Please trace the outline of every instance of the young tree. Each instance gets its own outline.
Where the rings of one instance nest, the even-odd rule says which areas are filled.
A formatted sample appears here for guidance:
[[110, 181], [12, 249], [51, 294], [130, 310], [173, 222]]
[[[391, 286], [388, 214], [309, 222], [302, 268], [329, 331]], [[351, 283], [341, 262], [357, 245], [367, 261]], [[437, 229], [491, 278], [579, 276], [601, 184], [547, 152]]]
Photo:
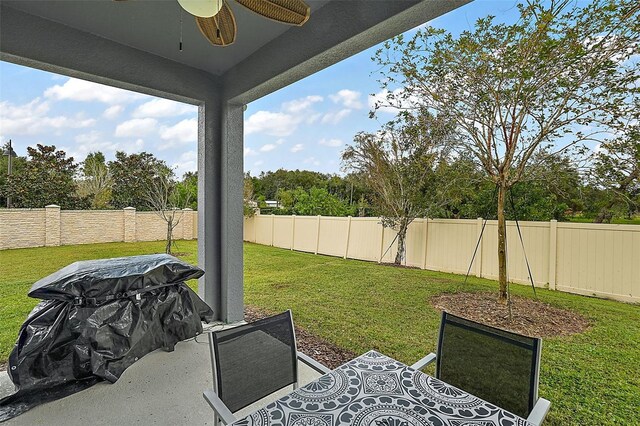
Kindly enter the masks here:
[[88, 154], [83, 163], [81, 169], [81, 177], [78, 181], [78, 193], [81, 197], [85, 197], [90, 201], [92, 209], [107, 209], [111, 200], [113, 181], [112, 177], [105, 160], [104, 153], [97, 152]]
[[409, 39], [399, 36], [389, 42], [375, 55], [383, 76], [381, 82], [387, 97], [376, 106], [390, 105], [400, 108], [422, 107], [449, 117], [461, 133], [461, 150], [472, 153], [488, 177], [497, 186], [499, 301], [507, 302], [507, 290], [505, 202], [508, 190], [523, 178], [527, 165], [541, 149], [548, 148], [550, 155], [602, 136], [601, 130], [616, 123], [632, 105], [631, 99], [637, 95], [640, 70], [632, 56], [639, 53], [640, 27], [640, 4], [634, 0], [595, 0], [581, 9], [571, 0], [531, 0], [526, 4], [519, 4], [520, 19], [514, 24], [495, 23], [492, 16], [478, 20], [473, 30], [465, 31], [456, 37], [444, 30], [429, 28], [419, 31]]
[[112, 195], [112, 204], [114, 208], [134, 207], [140, 210], [148, 210], [149, 206], [147, 193], [158, 177], [167, 175], [171, 171], [164, 161], [157, 159], [153, 154], [145, 152], [129, 154], [120, 151], [116, 153], [116, 160], [108, 162], [108, 168], [111, 174], [113, 180]]
[[74, 162], [73, 157], [67, 158], [66, 153], [52, 145], [50, 146], [37, 144], [36, 148], [28, 147], [28, 159], [22, 171], [7, 178], [5, 189], [6, 195], [12, 196], [12, 202], [15, 207], [30, 208], [41, 208], [49, 204], [56, 204], [65, 209], [77, 209], [86, 208], [88, 203], [76, 195], [77, 185], [74, 179], [79, 165]]
[[190, 201], [187, 199], [181, 199], [179, 192], [176, 190], [177, 186], [174, 180], [174, 175], [172, 171], [163, 165], [158, 165], [155, 171], [155, 176], [146, 190], [144, 196], [148, 206], [152, 211], [166, 223], [166, 239], [165, 252], [172, 255], [173, 239], [173, 231], [179, 224], [184, 214], [184, 210]]
[[424, 109], [417, 114], [402, 113], [397, 119], [386, 124], [380, 132], [374, 134], [361, 132], [355, 136], [353, 145], [348, 146], [342, 154], [343, 168], [361, 174], [373, 192], [373, 205], [382, 219], [383, 226], [393, 228], [397, 233], [398, 249], [394, 264], [401, 264], [405, 254], [406, 233], [410, 224], [415, 218], [425, 216], [438, 204], [436, 195], [437, 189], [433, 178], [434, 170], [438, 163], [440, 156], [446, 153], [446, 146], [451, 143], [452, 129], [448, 122], [431, 114]]

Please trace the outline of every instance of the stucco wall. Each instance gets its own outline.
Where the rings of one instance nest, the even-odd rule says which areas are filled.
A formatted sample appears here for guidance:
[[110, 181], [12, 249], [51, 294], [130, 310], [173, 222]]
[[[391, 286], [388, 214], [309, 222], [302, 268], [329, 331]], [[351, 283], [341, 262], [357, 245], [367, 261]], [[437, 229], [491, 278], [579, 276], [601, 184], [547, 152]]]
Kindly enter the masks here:
[[[137, 212], [132, 207], [121, 210], [89, 210], [69, 211], [61, 210], [58, 206], [52, 205], [42, 209], [0, 209], [0, 249], [26, 248], [31, 247], [82, 244], [125, 241], [126, 242], [163, 240], [166, 236], [166, 224], [155, 212]], [[186, 209], [176, 215], [181, 218], [179, 224], [174, 230], [174, 239], [197, 239], [197, 211]]]

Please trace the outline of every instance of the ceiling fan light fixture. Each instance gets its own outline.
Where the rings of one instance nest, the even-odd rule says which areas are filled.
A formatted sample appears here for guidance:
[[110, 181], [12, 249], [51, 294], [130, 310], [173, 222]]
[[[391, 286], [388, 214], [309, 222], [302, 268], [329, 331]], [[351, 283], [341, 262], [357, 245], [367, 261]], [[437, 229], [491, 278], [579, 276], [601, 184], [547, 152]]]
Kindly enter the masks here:
[[211, 17], [217, 14], [220, 10], [222, 8], [223, 2], [222, 0], [177, 0], [181, 7], [187, 12], [197, 17], [201, 17], [206, 18]]

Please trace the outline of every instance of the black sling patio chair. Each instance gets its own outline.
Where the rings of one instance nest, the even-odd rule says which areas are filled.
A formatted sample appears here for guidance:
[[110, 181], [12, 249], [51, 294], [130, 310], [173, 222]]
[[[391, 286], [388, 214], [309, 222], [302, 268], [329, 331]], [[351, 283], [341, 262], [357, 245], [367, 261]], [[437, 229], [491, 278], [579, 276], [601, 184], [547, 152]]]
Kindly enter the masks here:
[[331, 370], [297, 350], [291, 311], [232, 328], [209, 332], [209, 344], [211, 355], [214, 388], [205, 390], [203, 396], [214, 411], [214, 426], [220, 421], [225, 424], [233, 423], [237, 418], [232, 414], [287, 386], [293, 385], [293, 389], [298, 388], [298, 359], [321, 374], [328, 374]]
[[538, 396], [539, 367], [542, 342], [539, 338], [528, 337], [475, 322], [443, 312], [439, 335], [437, 354], [431, 353], [413, 365], [413, 369], [421, 369], [436, 360], [436, 378], [526, 419], [534, 425], [541, 425], [550, 407], [550, 402]]

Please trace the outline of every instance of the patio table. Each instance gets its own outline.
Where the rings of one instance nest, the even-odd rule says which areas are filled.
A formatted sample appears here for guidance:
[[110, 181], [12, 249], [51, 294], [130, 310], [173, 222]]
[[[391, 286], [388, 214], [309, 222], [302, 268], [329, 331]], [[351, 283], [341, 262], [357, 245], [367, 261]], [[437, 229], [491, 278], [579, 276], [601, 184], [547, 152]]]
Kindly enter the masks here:
[[343, 425], [368, 426], [530, 426], [527, 421], [511, 413], [375, 351], [369, 351], [325, 375], [238, 421], [233, 425], [252, 426], [278, 425], [283, 426], [320, 426]]

